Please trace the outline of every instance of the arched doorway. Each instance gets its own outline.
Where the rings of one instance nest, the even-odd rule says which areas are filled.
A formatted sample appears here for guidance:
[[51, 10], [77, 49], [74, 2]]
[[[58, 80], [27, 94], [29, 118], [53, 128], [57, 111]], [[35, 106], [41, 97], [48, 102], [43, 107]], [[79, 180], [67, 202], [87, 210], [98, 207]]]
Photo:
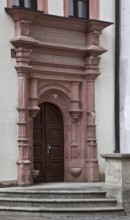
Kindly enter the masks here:
[[47, 182], [59, 182], [64, 181], [64, 140], [63, 123], [63, 119], [61, 113], [57, 107], [50, 103], [46, 102], [39, 105], [40, 109], [40, 110], [33, 122], [33, 153], [34, 169], [40, 171], [39, 176], [33, 181], [38, 183]]

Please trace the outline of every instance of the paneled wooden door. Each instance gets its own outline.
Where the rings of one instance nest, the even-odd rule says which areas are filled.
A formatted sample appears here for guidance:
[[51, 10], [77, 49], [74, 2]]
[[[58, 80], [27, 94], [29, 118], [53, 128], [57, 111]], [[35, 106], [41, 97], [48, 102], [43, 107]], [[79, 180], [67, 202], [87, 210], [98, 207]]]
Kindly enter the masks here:
[[47, 182], [60, 182], [64, 181], [64, 140], [63, 123], [63, 119], [61, 113], [56, 106], [50, 103], [43, 103], [39, 105], [40, 109], [40, 110], [36, 118], [34, 118], [33, 125], [33, 155], [34, 169], [39, 170], [40, 170], [40, 173], [39, 176], [33, 181], [38, 183]]

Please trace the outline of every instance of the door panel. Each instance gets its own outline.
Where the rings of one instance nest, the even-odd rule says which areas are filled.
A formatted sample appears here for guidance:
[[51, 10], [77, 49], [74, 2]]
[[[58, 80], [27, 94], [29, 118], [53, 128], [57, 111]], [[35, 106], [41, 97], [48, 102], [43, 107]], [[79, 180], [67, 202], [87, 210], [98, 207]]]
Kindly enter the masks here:
[[34, 165], [34, 169], [36, 169], [40, 170], [40, 174], [39, 175], [35, 180], [35, 182], [52, 182], [63, 181], [64, 179], [64, 149], [63, 142], [64, 144], [63, 129], [63, 123], [62, 116], [59, 110], [53, 105], [49, 103], [44, 103], [39, 106], [41, 110], [40, 111], [37, 116], [34, 120], [33, 129], [33, 143]]

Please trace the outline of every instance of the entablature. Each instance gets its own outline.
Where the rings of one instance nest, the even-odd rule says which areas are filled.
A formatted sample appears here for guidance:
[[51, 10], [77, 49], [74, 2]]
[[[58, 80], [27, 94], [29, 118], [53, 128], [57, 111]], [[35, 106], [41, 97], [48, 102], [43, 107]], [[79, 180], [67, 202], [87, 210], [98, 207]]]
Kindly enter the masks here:
[[99, 76], [99, 62], [89, 64], [88, 60], [92, 57], [98, 58], [102, 54], [108, 51], [102, 47], [99, 40], [100, 36], [102, 30], [112, 23], [103, 21], [95, 20], [81, 20], [72, 18], [68, 18], [50, 15], [47, 15], [42, 12], [29, 9], [15, 8], [6, 8], [7, 13], [12, 17], [15, 22], [15, 34], [11, 41], [15, 48], [13, 54], [16, 59], [17, 64], [16, 67], [30, 68], [35, 71], [45, 73], [43, 72], [49, 73], [56, 72], [61, 74], [92, 75]]

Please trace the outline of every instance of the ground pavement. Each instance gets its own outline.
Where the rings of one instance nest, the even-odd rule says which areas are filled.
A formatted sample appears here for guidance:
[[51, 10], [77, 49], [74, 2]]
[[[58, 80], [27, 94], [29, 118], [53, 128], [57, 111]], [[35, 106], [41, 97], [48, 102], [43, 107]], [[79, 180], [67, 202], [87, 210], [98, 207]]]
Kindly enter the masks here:
[[63, 216], [64, 217], [59, 217], [52, 215], [54, 216], [49, 215], [51, 216], [46, 217], [48, 216], [42, 217], [29, 217], [23, 216], [25, 217], [21, 216], [23, 217], [17, 216], [0, 216], [0, 220], [130, 220], [130, 216], [116, 217], [72, 217], [74, 218], [70, 217], [71, 218], [67, 217]]

